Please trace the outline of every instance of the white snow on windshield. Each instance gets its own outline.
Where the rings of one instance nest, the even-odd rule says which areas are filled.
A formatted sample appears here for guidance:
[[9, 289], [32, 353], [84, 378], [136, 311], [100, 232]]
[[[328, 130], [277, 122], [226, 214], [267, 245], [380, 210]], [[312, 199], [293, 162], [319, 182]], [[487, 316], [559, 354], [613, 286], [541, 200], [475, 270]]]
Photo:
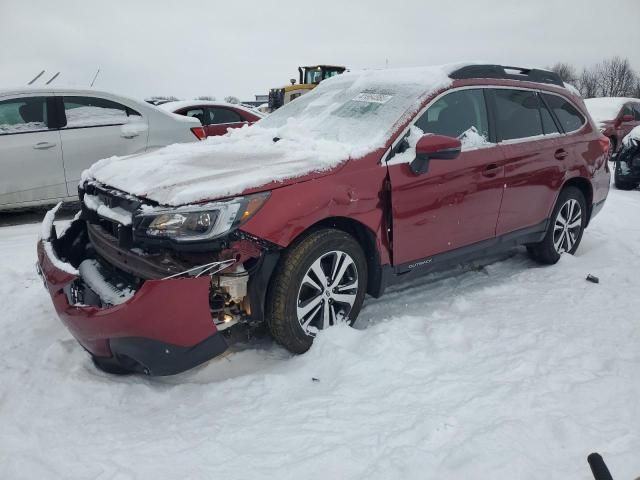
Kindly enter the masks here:
[[240, 194], [245, 190], [317, 172], [325, 172], [350, 159], [356, 159], [383, 146], [397, 128], [420, 108], [423, 101], [434, 92], [450, 84], [448, 73], [456, 66], [372, 71], [344, 74], [325, 81], [311, 92], [283, 107], [252, 127], [236, 129], [221, 137], [210, 137], [202, 142], [172, 145], [158, 150], [131, 157], [115, 157], [99, 161], [83, 174], [83, 181], [94, 179], [123, 191], [150, 199], [165, 205], [180, 205]]
[[376, 70], [345, 73], [324, 81], [317, 88], [279, 109], [261, 121], [263, 128], [291, 128], [306, 130], [310, 136], [352, 145], [354, 151], [363, 154], [383, 146], [391, 134], [419, 108], [424, 99], [435, 91], [447, 87], [451, 82], [448, 74], [462, 65], [385, 70]]

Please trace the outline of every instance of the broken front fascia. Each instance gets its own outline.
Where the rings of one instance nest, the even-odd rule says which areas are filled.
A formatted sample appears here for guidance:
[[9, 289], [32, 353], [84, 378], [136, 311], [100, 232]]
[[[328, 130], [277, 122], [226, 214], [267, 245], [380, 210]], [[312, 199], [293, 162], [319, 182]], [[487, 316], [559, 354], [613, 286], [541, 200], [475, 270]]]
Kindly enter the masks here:
[[[252, 310], [248, 296], [250, 275], [262, 267], [263, 246], [237, 232], [233, 232], [220, 243], [221, 248], [216, 251], [195, 253], [175, 252], [165, 248], [158, 252], [143, 250], [135, 245], [131, 248], [119, 247], [117, 239], [99, 225], [89, 223], [80, 219], [73, 222], [60, 238], [44, 238], [43, 247], [50, 246], [47, 256], [59, 266], [57, 268], [77, 277], [67, 289], [69, 304], [77, 306], [91, 305], [100, 308], [108, 308], [126, 303], [135, 298], [146, 282], [171, 281], [182, 278], [207, 278], [209, 282], [209, 295], [204, 301], [208, 302], [211, 316], [220, 330], [238, 321], [247, 320]], [[55, 210], [48, 213], [43, 229], [51, 230]], [[182, 302], [181, 298], [175, 297], [175, 302]], [[254, 298], [264, 298], [259, 294]]]

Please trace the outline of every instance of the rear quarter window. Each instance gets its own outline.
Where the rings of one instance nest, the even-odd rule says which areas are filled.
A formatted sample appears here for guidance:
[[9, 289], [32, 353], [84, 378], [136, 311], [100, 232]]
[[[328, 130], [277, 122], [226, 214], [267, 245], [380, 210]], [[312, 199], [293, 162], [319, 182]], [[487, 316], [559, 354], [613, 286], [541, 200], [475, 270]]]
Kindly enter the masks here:
[[572, 105], [569, 101], [558, 95], [543, 93], [543, 97], [546, 103], [557, 118], [565, 133], [569, 133], [578, 130], [586, 123], [586, 119], [578, 109]]

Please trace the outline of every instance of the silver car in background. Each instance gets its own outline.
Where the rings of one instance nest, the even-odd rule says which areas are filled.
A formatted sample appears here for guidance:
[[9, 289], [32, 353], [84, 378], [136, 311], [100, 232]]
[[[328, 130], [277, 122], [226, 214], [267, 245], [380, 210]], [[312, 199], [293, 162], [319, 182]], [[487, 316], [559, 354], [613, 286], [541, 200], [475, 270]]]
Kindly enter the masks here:
[[17, 209], [77, 199], [77, 187], [82, 171], [98, 160], [115, 155], [128, 155], [175, 143], [194, 142], [205, 138], [205, 133], [197, 119], [172, 114], [147, 103], [93, 90], [40, 88], [19, 90], [0, 90], [0, 210]]

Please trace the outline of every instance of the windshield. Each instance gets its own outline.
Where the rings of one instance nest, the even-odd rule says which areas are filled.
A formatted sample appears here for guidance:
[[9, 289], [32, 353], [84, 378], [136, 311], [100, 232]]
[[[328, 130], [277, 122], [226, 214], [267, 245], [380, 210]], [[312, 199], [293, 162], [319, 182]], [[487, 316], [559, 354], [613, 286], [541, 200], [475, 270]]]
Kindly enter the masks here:
[[448, 85], [451, 81], [442, 67], [426, 67], [417, 69], [384, 70], [346, 73], [324, 81], [312, 91], [280, 108], [259, 123], [262, 128], [283, 128], [281, 137], [286, 138], [287, 129], [295, 129], [295, 133], [300, 133], [318, 140], [328, 140], [348, 144], [356, 151], [364, 154], [384, 146], [391, 135], [401, 124], [417, 111], [423, 101], [433, 92]]

